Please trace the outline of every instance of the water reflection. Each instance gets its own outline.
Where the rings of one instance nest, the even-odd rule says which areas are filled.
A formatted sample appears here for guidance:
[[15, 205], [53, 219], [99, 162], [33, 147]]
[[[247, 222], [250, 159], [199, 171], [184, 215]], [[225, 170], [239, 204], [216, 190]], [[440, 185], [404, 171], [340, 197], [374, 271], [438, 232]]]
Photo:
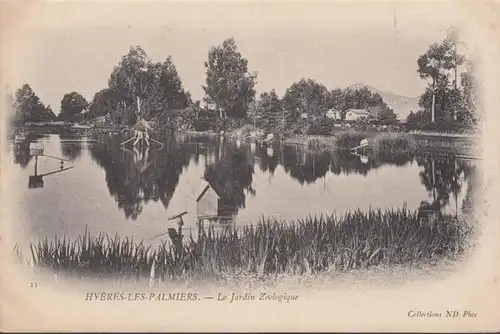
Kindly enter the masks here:
[[252, 182], [254, 171], [254, 160], [249, 151], [241, 149], [241, 145], [236, 144], [236, 147], [225, 141], [214, 142], [219, 153], [213, 163], [209, 163], [205, 168], [204, 174], [204, 178], [215, 190], [221, 198], [219, 204], [219, 215], [224, 216], [231, 216], [236, 214], [238, 210], [245, 207], [245, 200], [247, 195], [256, 196], [256, 191], [252, 187]]
[[43, 137], [44, 136], [33, 134], [26, 134], [26, 140], [18, 143], [16, 142], [13, 143], [12, 151], [14, 158], [14, 164], [20, 165], [24, 169], [29, 165], [33, 158], [30, 154], [30, 143], [34, 142]]
[[15, 143], [13, 147], [14, 163], [21, 166], [22, 169], [26, 168], [29, 164], [33, 157], [29, 155], [29, 142], [24, 142], [22, 143]]
[[[43, 188], [44, 186], [44, 182], [43, 178], [47, 176], [60, 173], [70, 169], [74, 168], [74, 166], [65, 167], [64, 160], [50, 157], [45, 157], [51, 159], [56, 159], [60, 161], [60, 166], [59, 168], [46, 173], [38, 174], [38, 170], [39, 156], [35, 156], [34, 173], [34, 174], [29, 176], [28, 188], [30, 189], [35, 188]], [[41, 155], [40, 158], [41, 158], [45, 156]]]
[[126, 218], [136, 219], [141, 213], [145, 205], [152, 201], [159, 201], [167, 208], [179, 181], [181, 170], [188, 165], [190, 152], [183, 150], [178, 142], [169, 139], [161, 151], [142, 151], [124, 149], [120, 144], [122, 139], [117, 137], [103, 137], [99, 143], [95, 143], [90, 149], [92, 159], [106, 171], [106, 182], [110, 193], [117, 203], [119, 208], [123, 210]]
[[81, 156], [82, 150], [82, 138], [73, 135], [61, 134], [60, 137], [61, 148], [61, 152], [62, 156], [70, 160], [75, 160]]
[[[455, 204], [455, 215], [458, 215], [458, 197], [465, 184], [472, 184], [477, 188], [479, 179], [474, 182], [470, 182], [471, 177], [477, 174], [476, 167], [469, 162], [463, 161], [450, 157], [445, 157], [435, 158], [431, 156], [420, 156], [416, 158], [417, 165], [424, 168], [419, 174], [422, 183], [428, 192], [431, 199], [431, 202], [422, 202], [421, 207], [421, 211], [440, 212], [444, 208], [450, 204], [450, 198]], [[462, 206], [466, 209], [471, 208], [474, 204], [470, 202]], [[467, 193], [472, 192], [474, 187], [468, 186]]]
[[[269, 191], [256, 186], [256, 178], [263, 174], [271, 184], [275, 176], [280, 177], [280, 183], [273, 183], [273, 187], [287, 188], [289, 183], [301, 184], [306, 192], [305, 186], [313, 188], [318, 179], [324, 180], [330, 177], [357, 175], [369, 179], [374, 171], [384, 167], [401, 168], [418, 167], [415, 177], [422, 185], [429, 197], [420, 203], [420, 216], [427, 217], [445, 212], [458, 215], [460, 210], [472, 207], [477, 196], [478, 173], [475, 163], [447, 157], [398, 155], [381, 154], [368, 156], [339, 151], [311, 151], [300, 146], [286, 145], [276, 142], [268, 146], [243, 142], [222, 141], [217, 138], [161, 138], [164, 146], [161, 150], [125, 148], [120, 145], [124, 138], [120, 136], [104, 136], [88, 147], [92, 161], [104, 171], [107, 188], [115, 203], [127, 219], [136, 220], [150, 202], [158, 202], [167, 210], [184, 172], [189, 174], [185, 177], [195, 183], [192, 176], [197, 174], [208, 182], [220, 197], [218, 215], [223, 216], [234, 216], [247, 206], [249, 198], [261, 196], [266, 199]], [[81, 142], [67, 136], [61, 136], [61, 154], [68, 159], [80, 159], [84, 150]], [[30, 163], [29, 144], [22, 143], [14, 147], [14, 162], [24, 168]], [[32, 187], [43, 186], [35, 165], [35, 177], [29, 179]], [[362, 196], [364, 186], [358, 183], [351, 191]], [[325, 189], [319, 196], [335, 196]], [[401, 197], [405, 198], [411, 195], [402, 193]], [[86, 174], [83, 169], [78, 175]], [[331, 211], [330, 206], [324, 211]], [[389, 181], [386, 186], [391, 187]]]

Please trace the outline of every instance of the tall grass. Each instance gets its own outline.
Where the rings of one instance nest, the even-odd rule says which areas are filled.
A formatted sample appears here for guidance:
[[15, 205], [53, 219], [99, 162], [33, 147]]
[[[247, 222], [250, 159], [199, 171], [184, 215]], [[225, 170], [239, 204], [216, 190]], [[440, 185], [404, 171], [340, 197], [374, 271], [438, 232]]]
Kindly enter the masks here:
[[411, 154], [415, 153], [417, 146], [416, 142], [412, 136], [404, 133], [392, 133], [382, 133], [378, 135], [374, 138], [374, 143], [373, 145], [375, 152], [379, 153], [406, 154]]
[[315, 137], [311, 138], [307, 138], [306, 140], [306, 144], [307, 148], [314, 150], [319, 149], [324, 149], [335, 148], [336, 146], [335, 140], [324, 137]]
[[366, 138], [367, 136], [366, 132], [359, 131], [353, 130], [347, 130], [349, 131], [344, 131], [337, 134], [336, 135], [336, 144], [337, 148], [344, 150], [346, 149], [350, 149], [352, 148], [360, 145], [360, 141]]
[[149, 279], [154, 262], [154, 279], [166, 280], [185, 279], [222, 279], [230, 272], [256, 275], [314, 273], [332, 269], [341, 271], [384, 264], [402, 264], [448, 257], [454, 257], [463, 252], [465, 243], [471, 230], [467, 224], [447, 216], [437, 221], [421, 221], [417, 213], [404, 209], [384, 211], [372, 209], [368, 212], [352, 211], [339, 218], [334, 215], [309, 217], [293, 222], [279, 221], [275, 219], [262, 218], [258, 224], [236, 228], [232, 226], [224, 229], [200, 228], [196, 237], [189, 235], [180, 247], [165, 242], [153, 249], [141, 242], [137, 243], [128, 238], [111, 238], [102, 234], [93, 238], [88, 232], [74, 240], [56, 238], [52, 240], [45, 239], [31, 246], [33, 261], [35, 266], [61, 270], [80, 276], [111, 276], [125, 278]]

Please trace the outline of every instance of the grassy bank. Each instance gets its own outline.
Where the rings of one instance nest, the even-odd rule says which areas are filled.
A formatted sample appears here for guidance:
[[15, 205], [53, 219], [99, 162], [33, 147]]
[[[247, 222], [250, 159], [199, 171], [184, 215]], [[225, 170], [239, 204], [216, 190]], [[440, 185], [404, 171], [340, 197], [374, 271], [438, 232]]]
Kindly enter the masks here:
[[277, 221], [273, 219], [264, 219], [254, 226], [216, 230], [212, 228], [200, 229], [196, 237], [186, 235], [183, 246], [165, 242], [154, 249], [142, 242], [136, 243], [133, 239], [100, 235], [94, 237], [87, 233], [75, 239], [45, 239], [31, 246], [31, 260], [35, 267], [42, 267], [81, 277], [94, 277], [101, 276], [121, 278], [149, 279], [153, 269], [155, 279], [166, 280], [184, 279], [193, 280], [204, 280], [208, 279], [223, 280], [231, 275], [298, 275], [319, 273], [332, 270], [340, 272], [383, 265], [412, 264], [445, 258], [455, 258], [463, 252], [471, 232], [470, 225], [447, 216], [435, 221], [420, 221], [417, 213], [403, 209], [383, 211], [372, 210], [368, 212], [354, 211], [341, 217], [331, 216], [312, 217], [292, 222]]
[[472, 137], [458, 137], [412, 134], [401, 132], [367, 132], [352, 130], [348, 130], [339, 132], [331, 136], [313, 136], [303, 135], [290, 137], [285, 139], [284, 143], [289, 144], [302, 145], [312, 149], [348, 150], [352, 148], [360, 145], [361, 140], [368, 139], [369, 147], [364, 151], [376, 151], [376, 153], [393, 154], [411, 154], [419, 152], [435, 152], [457, 154], [473, 155], [477, 154], [477, 148]]

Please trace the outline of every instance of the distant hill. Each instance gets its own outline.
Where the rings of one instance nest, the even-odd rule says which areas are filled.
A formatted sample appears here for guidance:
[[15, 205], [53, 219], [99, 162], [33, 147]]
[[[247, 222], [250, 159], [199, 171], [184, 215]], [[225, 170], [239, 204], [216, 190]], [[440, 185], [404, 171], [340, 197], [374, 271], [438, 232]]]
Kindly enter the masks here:
[[419, 108], [418, 103], [420, 97], [412, 97], [412, 98], [396, 94], [390, 92], [386, 92], [382, 91], [370, 86], [361, 83], [357, 83], [349, 86], [348, 88], [355, 90], [360, 89], [365, 87], [373, 93], [378, 93], [382, 98], [387, 105], [394, 110], [394, 112], [398, 115], [398, 119], [406, 119], [406, 118], [412, 110], [416, 112]]

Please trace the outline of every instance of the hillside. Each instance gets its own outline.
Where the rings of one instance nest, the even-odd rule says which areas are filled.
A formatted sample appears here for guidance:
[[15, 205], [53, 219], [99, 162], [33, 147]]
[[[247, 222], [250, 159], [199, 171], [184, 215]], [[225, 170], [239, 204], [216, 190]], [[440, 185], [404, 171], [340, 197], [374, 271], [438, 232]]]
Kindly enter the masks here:
[[418, 110], [418, 105], [419, 97], [413, 97], [411, 98], [389, 92], [385, 92], [377, 89], [368, 85], [358, 83], [347, 87], [354, 90], [363, 88], [365, 87], [369, 89], [372, 93], [376, 93], [380, 94], [382, 98], [389, 107], [391, 107], [398, 116], [399, 119], [406, 119], [412, 109], [414, 111]]

